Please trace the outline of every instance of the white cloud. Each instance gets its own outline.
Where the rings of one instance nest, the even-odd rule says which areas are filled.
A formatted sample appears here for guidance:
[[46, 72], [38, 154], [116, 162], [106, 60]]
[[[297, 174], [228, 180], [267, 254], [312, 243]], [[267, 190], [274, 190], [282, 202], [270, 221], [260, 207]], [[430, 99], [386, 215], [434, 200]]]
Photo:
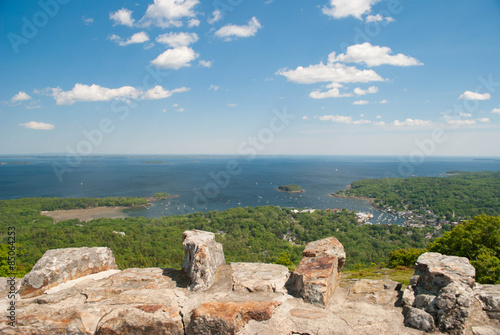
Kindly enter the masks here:
[[475, 100], [487, 100], [491, 99], [491, 95], [489, 93], [485, 93], [483, 94], [470, 91], [466, 91], [458, 97], [460, 98], [458, 99]]
[[171, 32], [170, 33], [159, 35], [156, 39], [157, 42], [166, 44], [174, 48], [184, 46], [188, 46], [193, 43], [197, 42], [200, 39], [196, 33], [189, 33], [181, 32], [177, 33]]
[[210, 24], [216, 23], [222, 19], [223, 15], [222, 11], [218, 9], [217, 9], [212, 12], [212, 17], [208, 18], [207, 21]]
[[349, 16], [353, 16], [361, 21], [362, 15], [367, 14], [371, 12], [371, 7], [377, 3], [382, 0], [329, 0], [330, 6], [331, 7], [325, 6], [322, 8], [322, 12], [327, 15], [336, 18], [344, 18]]
[[303, 84], [312, 84], [321, 82], [342, 83], [348, 83], [361, 82], [365, 83], [375, 81], [384, 81], [384, 79], [378, 75], [375, 71], [366, 69], [362, 70], [339, 63], [329, 63], [326, 65], [321, 63], [316, 65], [312, 65], [305, 67], [300, 66], [293, 70], [283, 69], [278, 71], [276, 74], [284, 76], [291, 82]]
[[311, 119], [307, 116], [304, 116], [303, 115], [302, 120], [308, 120]]
[[238, 105], [239, 104], [231, 103], [227, 103], [227, 106], [230, 107], [237, 107]]
[[177, 109], [177, 112], [183, 112], [186, 110], [182, 107], [181, 107]]
[[336, 58], [334, 52], [329, 55], [329, 61], [331, 62], [338, 61], [346, 63], [363, 63], [370, 67], [382, 65], [386, 64], [396, 66], [411, 66], [422, 65], [424, 64], [412, 57], [401, 54], [392, 55], [392, 51], [389, 47], [373, 46], [368, 42], [361, 44], [353, 45], [348, 47], [345, 54], [339, 54]]
[[369, 102], [365, 100], [356, 100], [358, 101], [354, 101], [353, 104], [356, 105], [364, 105], [369, 104]]
[[332, 98], [349, 97], [353, 95], [349, 93], [340, 93], [339, 88], [332, 88], [331, 90], [324, 92], [317, 90], [310, 93], [309, 96], [314, 99]]
[[32, 121], [18, 125], [21, 126], [23, 126], [29, 129], [44, 130], [50, 130], [54, 129], [55, 126], [52, 124], [40, 122]]
[[186, 87], [183, 87], [172, 90], [165, 90], [162, 86], [158, 85], [153, 88], [146, 91], [142, 97], [142, 99], [148, 100], [152, 100], [163, 99], [171, 96], [176, 93], [180, 93], [189, 91], [190, 89]]
[[369, 94], [373, 94], [378, 92], [378, 88], [374, 86], [371, 86], [366, 90], [359, 88], [359, 87], [354, 89], [354, 93], [359, 96]]
[[113, 34], [114, 35], [109, 36], [109, 39], [116, 42], [117, 43], [121, 46], [126, 46], [131, 44], [135, 44], [147, 42], [149, 40], [149, 36], [144, 32], [138, 32], [131, 36], [131, 37], [124, 41], [122, 38], [117, 35]]
[[19, 91], [18, 93], [14, 95], [11, 99], [11, 103], [17, 103], [23, 101], [31, 100], [32, 98], [31, 96], [24, 91]]
[[56, 105], [70, 105], [79, 101], [107, 101], [117, 99], [138, 98], [143, 92], [131, 86], [125, 86], [113, 89], [107, 88], [94, 84], [90, 86], [78, 83], [69, 91], [63, 91], [59, 87], [51, 89], [51, 94], [56, 101]]
[[432, 126], [432, 121], [408, 118], [404, 121], [395, 120], [392, 124], [393, 126], [400, 127], [425, 127]]
[[199, 66], [208, 68], [212, 67], [213, 63], [213, 61], [201, 60], [199, 62]]
[[388, 100], [386, 99], [381, 100], [379, 103], [382, 104], [387, 104], [388, 102]]
[[322, 121], [331, 121], [335, 123], [348, 124], [352, 123], [352, 117], [348, 116], [338, 115], [325, 115], [321, 116], [315, 117]]
[[162, 112], [165, 113], [167, 112], [167, 109], [163, 109]]
[[200, 20], [196, 19], [197, 18], [193, 18], [188, 21], [188, 27], [190, 28], [194, 27], [198, 27], [200, 24], [201, 23]]
[[225, 38], [226, 41], [229, 41], [234, 38], [243, 37], [249, 37], [254, 36], [261, 27], [260, 23], [255, 16], [248, 21], [248, 25], [239, 26], [231, 24], [224, 26], [215, 32], [215, 35], [222, 38]]
[[469, 118], [473, 116], [471, 113], [460, 112], [459, 115], [459, 117], [465, 118]]
[[489, 123], [491, 120], [490, 119], [485, 117], [486, 118], [478, 118], [477, 121], [480, 122], [485, 123]]
[[357, 120], [352, 122], [352, 124], [359, 125], [367, 124], [371, 124], [372, 122], [370, 120], [360, 119], [362, 120]]
[[90, 18], [88, 18], [84, 16], [83, 15], [82, 20], [85, 25], [89, 25], [93, 23], [94, 21], [94, 19], [89, 17]]
[[125, 8], [122, 8], [114, 13], [110, 13], [109, 18], [113, 21], [114, 21], [113, 25], [123, 25], [131, 27], [133, 26], [135, 21], [132, 17], [132, 11]]
[[377, 15], [368, 15], [365, 19], [366, 23], [375, 22], [385, 21], [389, 23], [390, 22], [395, 22], [395, 19], [391, 17], [384, 17], [380, 14], [375, 14]]
[[200, 56], [193, 49], [186, 46], [182, 46], [177, 48], [167, 50], [161, 54], [155, 59], [150, 63], [160, 68], [170, 69], [174, 69], [176, 70], [182, 67], [187, 67], [191, 66], [190, 62], [194, 60]]
[[496, 114], [500, 114], [500, 108], [495, 108], [490, 112]]
[[[154, 3], [149, 5], [144, 17], [140, 20], [140, 24], [146, 26], [154, 25], [162, 28], [175, 27], [182, 27], [182, 19], [187, 18], [194, 18], [196, 14], [193, 8], [201, 2], [198, 0], [154, 0]], [[189, 25], [195, 23], [190, 20]]]
[[212, 83], [208, 89], [210, 90], [217, 91], [220, 87], [216, 85], [213, 84]]
[[379, 119], [383, 117], [379, 115], [374, 118]]
[[459, 126], [470, 125], [476, 124], [476, 121], [474, 120], [449, 120], [448, 119], [447, 124], [455, 126]]
[[177, 103], [175, 103], [171, 106], [174, 107], [179, 107], [179, 104]]

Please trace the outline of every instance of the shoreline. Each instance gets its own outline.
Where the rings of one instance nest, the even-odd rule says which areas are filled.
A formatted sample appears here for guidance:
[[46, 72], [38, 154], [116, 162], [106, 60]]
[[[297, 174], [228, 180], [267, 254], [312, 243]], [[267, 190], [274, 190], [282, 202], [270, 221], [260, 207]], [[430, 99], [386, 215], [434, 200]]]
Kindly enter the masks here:
[[294, 194], [301, 193], [305, 193], [305, 190], [303, 189], [299, 191], [285, 191], [278, 188], [276, 188], [277, 191], [285, 193]]
[[167, 199], [176, 198], [180, 196], [178, 195], [168, 195], [168, 196], [157, 198], [156, 198], [152, 196], [147, 197], [143, 197], [144, 199], [148, 201], [148, 207], [153, 202], [164, 200], [169, 200]]

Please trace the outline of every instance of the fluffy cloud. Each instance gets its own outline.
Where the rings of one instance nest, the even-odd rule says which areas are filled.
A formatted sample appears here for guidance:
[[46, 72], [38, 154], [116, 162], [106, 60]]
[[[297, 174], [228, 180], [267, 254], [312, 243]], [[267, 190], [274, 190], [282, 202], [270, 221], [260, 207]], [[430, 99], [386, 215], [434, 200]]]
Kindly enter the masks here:
[[378, 92], [378, 88], [374, 86], [371, 86], [366, 90], [359, 88], [359, 87], [354, 89], [354, 93], [359, 96], [367, 94], [373, 94]]
[[365, 19], [365, 20], [367, 23], [374, 22], [379, 22], [383, 21], [388, 22], [395, 22], [395, 19], [391, 17], [384, 17], [380, 14], [375, 14], [377, 15], [368, 15]]
[[158, 85], [153, 88], [146, 91], [142, 97], [142, 99], [148, 100], [152, 100], [163, 99], [171, 96], [176, 93], [180, 93], [189, 91], [190, 89], [186, 87], [183, 87], [172, 90], [165, 90], [162, 86]]
[[17, 103], [23, 101], [31, 100], [33, 98], [24, 91], [20, 91], [11, 98], [11, 103]]
[[489, 93], [485, 93], [483, 94], [470, 91], [466, 91], [458, 97], [460, 98], [458, 99], [473, 100], [487, 100], [491, 99], [491, 95]]
[[236, 107], [239, 105], [235, 103], [227, 103], [227, 106], [230, 107]]
[[123, 25], [131, 27], [133, 26], [135, 21], [132, 17], [132, 11], [125, 8], [122, 8], [114, 13], [110, 13], [109, 18], [113, 21], [114, 21], [113, 25]]
[[217, 91], [220, 87], [216, 85], [212, 84], [211, 84], [208, 89], [210, 90]]
[[314, 99], [333, 98], [345, 97], [349, 97], [353, 95], [349, 93], [340, 93], [339, 88], [333, 88], [328, 91], [324, 92], [317, 90], [310, 93], [309, 96]]
[[338, 115], [325, 115], [321, 116], [316, 116], [314, 117], [322, 121], [331, 121], [335, 123], [348, 124], [352, 123], [352, 117], [348, 116]]
[[29, 129], [44, 130], [50, 130], [54, 129], [55, 126], [52, 124], [40, 122], [32, 121], [18, 125], [21, 126], [25, 127]]
[[223, 14], [221, 10], [220, 10], [217, 9], [212, 12], [212, 17], [208, 18], [207, 21], [210, 25], [211, 24], [215, 23], [221, 20], [223, 16]]
[[71, 91], [63, 91], [59, 87], [50, 89], [57, 105], [70, 105], [79, 101], [109, 101], [115, 99], [137, 98], [143, 93], [132, 86], [125, 86], [113, 89], [103, 87], [93, 84], [91, 86], [77, 83]]
[[194, 27], [198, 27], [200, 24], [201, 23], [200, 20], [196, 19], [197, 18], [193, 18], [188, 21], [188, 27], [190, 28]]
[[200, 67], [204, 67], [208, 68], [212, 67], [213, 63], [213, 61], [201, 60], [199, 61], [199, 65]]
[[277, 74], [284, 76], [291, 82], [303, 84], [312, 84], [321, 82], [344, 83], [383, 81], [385, 80], [374, 71], [366, 69], [362, 70], [339, 63], [331, 63], [325, 64], [321, 63], [316, 65], [312, 65], [305, 67], [300, 66], [293, 70], [283, 69], [278, 71]]
[[361, 44], [353, 45], [348, 47], [345, 54], [340, 54], [335, 57], [335, 52], [329, 55], [329, 62], [338, 61], [346, 63], [363, 63], [370, 67], [382, 65], [407, 66], [423, 65], [424, 64], [412, 57], [401, 54], [392, 55], [392, 51], [389, 47], [373, 46], [368, 42]]
[[472, 125], [476, 124], [476, 121], [474, 120], [449, 120], [448, 119], [447, 124], [454, 126], [457, 126]]
[[481, 118], [477, 119], [478, 122], [487, 123], [489, 123], [491, 120], [490, 119], [485, 117], [486, 118]]
[[199, 38], [196, 33], [189, 33], [181, 32], [177, 33], [172, 32], [160, 35], [155, 40], [160, 43], [166, 44], [174, 48], [184, 46], [188, 46], [193, 43], [197, 42]]
[[500, 106], [499, 108], [495, 108], [490, 112], [496, 114], [500, 114]]
[[364, 105], [369, 104], [369, 102], [365, 100], [357, 100], [359, 101], [354, 101], [353, 104], [356, 105]]
[[404, 121], [395, 120], [392, 124], [393, 126], [398, 127], [427, 127], [432, 126], [432, 121], [426, 120], [414, 119], [408, 118]]
[[94, 19], [89, 17], [90, 18], [88, 18], [84, 16], [82, 17], [82, 21], [83, 21], [85, 25], [89, 25], [93, 23], [94, 21]]
[[223, 38], [227, 41], [229, 41], [234, 38], [243, 37], [249, 37], [254, 36], [261, 27], [260, 23], [255, 16], [249, 20], [247, 25], [240, 26], [231, 24], [224, 26], [215, 32], [216, 36]]
[[387, 104], [388, 102], [388, 100], [386, 99], [381, 100], [379, 103], [382, 104]]
[[362, 15], [367, 14], [371, 12], [371, 7], [382, 0], [330, 0], [329, 2], [330, 6], [324, 6], [322, 10], [325, 15], [331, 16], [335, 18], [344, 18], [349, 16], [353, 16], [361, 21]]
[[[154, 25], [163, 28], [173, 27], [178, 27], [182, 26], [182, 19], [187, 18], [194, 18], [196, 14], [193, 8], [200, 3], [199, 0], [154, 0], [154, 3], [149, 5], [144, 17], [140, 20], [140, 24], [146, 26]], [[193, 22], [190, 21], [190, 25], [193, 26]]]
[[109, 37], [110, 40], [114, 41], [120, 45], [121, 46], [126, 46], [132, 44], [143, 43], [148, 41], [149, 40], [149, 36], [144, 32], [138, 32], [130, 37], [129, 39], [125, 40], [124, 40], [120, 37], [119, 36], [114, 34]]
[[170, 69], [174, 69], [176, 70], [182, 67], [187, 67], [191, 66], [191, 62], [200, 56], [193, 49], [186, 46], [182, 46], [177, 48], [167, 50], [161, 54], [155, 59], [150, 63], [160, 68]]

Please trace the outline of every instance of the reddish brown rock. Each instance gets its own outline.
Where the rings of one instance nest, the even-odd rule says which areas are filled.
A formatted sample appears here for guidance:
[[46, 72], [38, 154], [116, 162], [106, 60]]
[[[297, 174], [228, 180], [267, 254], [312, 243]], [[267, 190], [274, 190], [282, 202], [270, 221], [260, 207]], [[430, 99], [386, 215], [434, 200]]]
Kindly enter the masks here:
[[298, 292], [305, 301], [323, 307], [327, 305], [340, 281], [340, 273], [345, 262], [345, 253], [342, 245], [334, 236], [307, 244], [303, 252], [303, 257], [299, 265], [293, 275], [293, 282]]
[[235, 334], [243, 328], [249, 320], [262, 321], [269, 320], [272, 316], [275, 310], [281, 303], [276, 301], [246, 301], [244, 302], [210, 302], [204, 303], [193, 311], [190, 324], [189, 333], [194, 334], [224, 334]]
[[109, 270], [117, 269], [114, 256], [111, 249], [103, 247], [85, 248], [76, 248], [54, 249], [46, 251], [42, 257], [35, 265], [31, 271], [23, 279], [19, 293], [24, 298], [32, 297], [41, 295], [47, 290], [52, 287], [57, 286], [68, 281], [96, 273]]

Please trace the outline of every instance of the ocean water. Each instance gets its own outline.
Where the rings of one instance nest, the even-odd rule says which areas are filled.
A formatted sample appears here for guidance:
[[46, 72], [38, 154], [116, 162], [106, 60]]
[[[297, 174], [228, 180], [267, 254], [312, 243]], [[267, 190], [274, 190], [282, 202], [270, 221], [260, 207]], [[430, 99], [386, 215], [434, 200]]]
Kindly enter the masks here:
[[[339, 208], [373, 213], [373, 223], [402, 222], [396, 218], [375, 209], [365, 200], [333, 198], [328, 195], [345, 188], [355, 180], [387, 177], [430, 176], [439, 176], [451, 170], [470, 171], [500, 171], [500, 160], [457, 157], [428, 157], [421, 161], [412, 163], [401, 157], [307, 156], [280, 156], [248, 158], [224, 156], [105, 156], [87, 157], [81, 161], [69, 161], [63, 156], [0, 156], [0, 200], [27, 197], [96, 197], [119, 196], [150, 196], [158, 192], [165, 192], [179, 197], [156, 202], [148, 208], [131, 209], [126, 211], [129, 216], [156, 217], [189, 213], [197, 211], [223, 210], [234, 207], [273, 205], [284, 207], [328, 209]], [[276, 191], [276, 187], [283, 184], [297, 184], [307, 191], [299, 194], [290, 194]], [[1, 164], [11, 162], [27, 162], [30, 164]], [[152, 161], [161, 161], [163, 164], [144, 164]]]

